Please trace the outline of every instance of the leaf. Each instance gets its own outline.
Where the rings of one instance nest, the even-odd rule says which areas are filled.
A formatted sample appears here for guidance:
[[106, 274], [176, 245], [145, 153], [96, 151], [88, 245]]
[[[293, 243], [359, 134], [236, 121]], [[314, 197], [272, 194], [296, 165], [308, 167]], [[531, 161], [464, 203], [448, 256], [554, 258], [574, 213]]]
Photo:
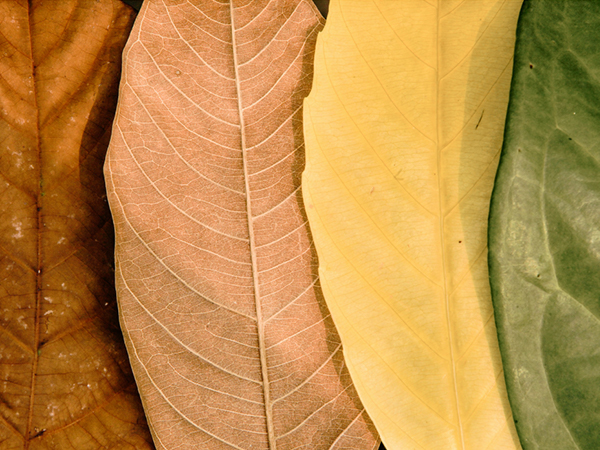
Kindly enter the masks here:
[[300, 176], [305, 163], [301, 120], [303, 99], [310, 89], [315, 39], [323, 21], [310, 0], [278, 0], [247, 3], [191, 1], [175, 3], [146, 0], [125, 52], [124, 75], [114, 132], [105, 169], [111, 207], [115, 218], [118, 297], [126, 343], [158, 448], [271, 449], [372, 449], [378, 445], [377, 435], [356, 394], [343, 359], [341, 344], [325, 305], [317, 278], [317, 262], [301, 201]]
[[331, 4], [327, 26], [319, 38], [315, 59], [315, 79], [313, 89], [306, 101], [305, 120], [307, 167], [303, 180], [305, 202], [319, 256], [322, 288], [345, 347], [348, 365], [357, 389], [385, 444], [389, 449], [519, 449], [505, 390], [488, 283], [486, 237], [488, 206], [501, 144], [511, 70], [515, 25], [521, 1], [471, 1], [411, 2], [341, 0]]
[[152, 449], [151, 440], [118, 326], [112, 264], [112, 227], [102, 179], [102, 165], [110, 134], [120, 70], [120, 54], [133, 21], [132, 12], [119, 1], [9, 1], [0, 3], [0, 252], [0, 443], [2, 450], [23, 449], [91, 450], [103, 448]]
[[600, 447], [600, 281], [600, 109], [600, 63], [597, 46], [600, 35], [600, 3], [593, 1], [562, 1], [525, 1], [518, 28], [514, 70], [503, 150], [492, 200], [489, 235], [491, 284], [508, 389], [521, 441], [525, 449], [596, 449]]

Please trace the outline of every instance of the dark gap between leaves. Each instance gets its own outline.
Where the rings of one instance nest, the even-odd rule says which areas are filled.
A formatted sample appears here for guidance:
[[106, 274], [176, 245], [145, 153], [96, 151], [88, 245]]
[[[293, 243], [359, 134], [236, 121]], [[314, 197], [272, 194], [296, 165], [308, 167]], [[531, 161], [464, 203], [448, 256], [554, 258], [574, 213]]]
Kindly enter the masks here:
[[313, 0], [314, 3], [317, 7], [325, 19], [327, 17], [329, 6], [329, 4], [330, 0]]
[[139, 11], [142, 5], [143, 1], [144, 0], [122, 0], [124, 3], [130, 6], [136, 10], [137, 11]]
[[[327, 17], [329, 6], [329, 0], [312, 0], [317, 7], [325, 19]], [[130, 6], [138, 12], [142, 6], [143, 0], [121, 0], [126, 4]]]

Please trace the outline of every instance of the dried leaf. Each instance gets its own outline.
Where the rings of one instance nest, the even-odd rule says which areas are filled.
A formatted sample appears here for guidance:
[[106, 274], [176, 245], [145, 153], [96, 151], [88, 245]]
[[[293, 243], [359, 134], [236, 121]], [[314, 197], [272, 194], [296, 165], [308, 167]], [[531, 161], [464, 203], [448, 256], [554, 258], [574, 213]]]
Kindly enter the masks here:
[[356, 395], [343, 359], [341, 344], [322, 297], [317, 278], [317, 262], [301, 201], [300, 176], [303, 169], [302, 100], [311, 87], [313, 47], [323, 20], [310, 0], [281, 0], [250, 2], [167, 2], [147, 0], [144, 4], [126, 51], [120, 101], [105, 171], [117, 235], [117, 277], [121, 318], [132, 363], [158, 448], [198, 449], [373, 449], [379, 440]]
[[102, 448], [151, 449], [152, 445], [118, 327], [112, 265], [112, 226], [103, 187], [102, 165], [114, 112], [120, 66], [120, 53], [133, 22], [133, 12], [119, 1], [74, 0], [57, 2], [4, 1], [0, 3], [0, 217], [0, 441], [1, 449], [98, 449]]
[[323, 289], [346, 350], [348, 364], [359, 393], [388, 449], [519, 449], [505, 389], [488, 282], [486, 234], [488, 208], [501, 142], [508, 97], [516, 23], [521, 0], [437, 1], [338, 0], [332, 3], [327, 25], [319, 38], [316, 52], [314, 88], [306, 102], [305, 118], [307, 167], [304, 177], [306, 205], [320, 258]]

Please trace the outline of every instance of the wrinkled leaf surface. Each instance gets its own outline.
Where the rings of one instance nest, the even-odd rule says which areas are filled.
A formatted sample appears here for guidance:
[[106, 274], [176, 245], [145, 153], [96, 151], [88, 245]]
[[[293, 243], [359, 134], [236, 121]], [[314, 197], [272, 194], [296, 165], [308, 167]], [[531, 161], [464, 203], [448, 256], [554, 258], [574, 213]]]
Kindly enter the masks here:
[[166, 2], [146, 0], [126, 49], [119, 109], [105, 170], [117, 232], [117, 276], [121, 318], [132, 363], [157, 446], [172, 449], [373, 449], [379, 440], [356, 395], [343, 359], [341, 344], [322, 296], [317, 275], [317, 262], [302, 205], [300, 175], [304, 166], [304, 145], [302, 133], [302, 102], [311, 85], [314, 44], [323, 22], [312, 1], [207, 2], [203, 1]]
[[115, 107], [120, 69], [120, 55], [133, 21], [133, 12], [119, 1], [0, 1], [0, 416], [0, 449], [25, 449], [91, 450], [105, 448], [152, 449], [151, 440], [118, 326], [112, 264], [113, 234], [101, 173]]
[[304, 177], [305, 201], [319, 255], [323, 289], [344, 344], [348, 364], [361, 398], [389, 449], [514, 449], [519, 447], [506, 396], [488, 282], [486, 238], [488, 207], [501, 144], [511, 71], [515, 30], [520, 1], [385, 1], [343, 0], [331, 3], [327, 25], [318, 40], [313, 91], [306, 101], [305, 128], [307, 147], [307, 169]]
[[547, 1], [525, 2], [518, 29], [514, 72], [504, 145], [492, 203], [489, 234], [491, 283], [509, 394], [522, 444], [525, 449], [559, 450], [600, 448], [600, 61], [598, 49], [600, 38], [600, 4], [596, 1]]

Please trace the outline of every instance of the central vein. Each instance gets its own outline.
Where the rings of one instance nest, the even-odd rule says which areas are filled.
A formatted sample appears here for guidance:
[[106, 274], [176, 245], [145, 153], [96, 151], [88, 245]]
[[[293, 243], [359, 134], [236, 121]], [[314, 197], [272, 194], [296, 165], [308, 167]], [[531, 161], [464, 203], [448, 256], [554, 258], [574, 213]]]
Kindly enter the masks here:
[[242, 105], [240, 81], [238, 70], [238, 64], [234, 18], [234, 11], [233, 0], [230, 0], [231, 33], [232, 39], [232, 47], [239, 117], [243, 167], [245, 187], [247, 215], [251, 261], [257, 322], [259, 352], [261, 365], [266, 424], [268, 437], [269, 447], [272, 450], [276, 450], [276, 442], [273, 424], [272, 409], [272, 403], [270, 397], [270, 389], [268, 373], [264, 331], [264, 323], [262, 314], [260, 288], [259, 283], [255, 241], [254, 237], [253, 220], [250, 193], [249, 177], [247, 161], [247, 150], [243, 109]]
[[34, 351], [30, 383], [29, 402], [26, 426], [24, 448], [26, 450], [30, 447], [31, 439], [35, 437], [33, 433], [35, 429], [33, 426], [36, 382], [38, 371], [40, 347], [40, 322], [42, 290], [43, 289], [42, 278], [43, 263], [42, 242], [43, 216], [42, 218], [43, 196], [43, 186], [42, 155], [40, 131], [40, 126], [37, 85], [36, 80], [36, 72], [33, 49], [32, 6], [28, 1], [27, 5], [28, 13], [30, 53], [32, 79], [33, 98], [34, 106], [36, 113], [36, 139], [38, 162], [38, 176], [39, 181], [37, 199], [37, 232], [36, 247], [37, 245], [36, 280], [35, 319], [34, 332]]
[[436, 36], [437, 51], [436, 98], [436, 102], [437, 164], [438, 195], [439, 207], [439, 223], [442, 266], [443, 286], [443, 291], [445, 307], [446, 319], [449, 341], [449, 348], [453, 387], [457, 421], [458, 435], [461, 450], [465, 449], [464, 435], [460, 412], [455, 357], [454, 353], [453, 330], [450, 309], [450, 301], [448, 287], [447, 270], [445, 245], [444, 218], [444, 211], [442, 195], [443, 192], [442, 187], [443, 180], [442, 175], [442, 134], [441, 126], [443, 105], [441, 100], [440, 87], [442, 77], [441, 70], [441, 47], [440, 24], [440, 12], [441, 0], [438, 0], [436, 21], [437, 25]]

